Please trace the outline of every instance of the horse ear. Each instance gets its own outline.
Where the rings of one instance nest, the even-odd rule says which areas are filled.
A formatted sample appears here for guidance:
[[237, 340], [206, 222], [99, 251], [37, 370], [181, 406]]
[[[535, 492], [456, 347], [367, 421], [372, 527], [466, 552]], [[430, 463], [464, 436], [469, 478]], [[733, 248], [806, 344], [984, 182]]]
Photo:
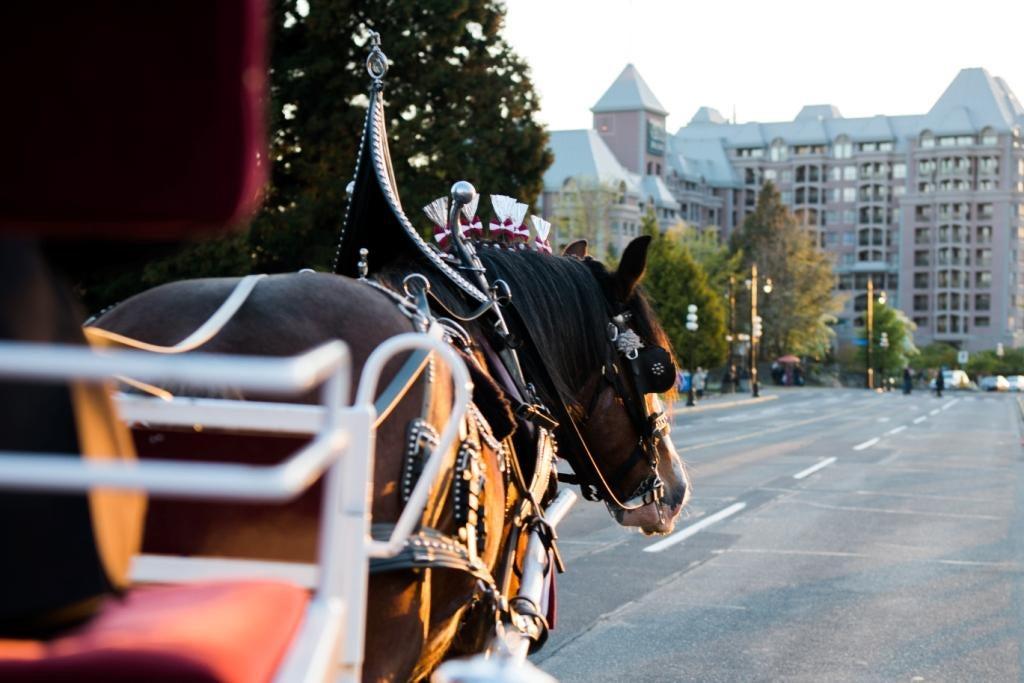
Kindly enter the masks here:
[[643, 276], [646, 267], [648, 250], [652, 240], [651, 236], [643, 235], [632, 240], [624, 251], [616, 273], [616, 280], [623, 300], [628, 299]]
[[583, 239], [574, 241], [565, 247], [562, 252], [562, 256], [571, 256], [580, 259], [586, 258], [588, 245], [587, 240]]

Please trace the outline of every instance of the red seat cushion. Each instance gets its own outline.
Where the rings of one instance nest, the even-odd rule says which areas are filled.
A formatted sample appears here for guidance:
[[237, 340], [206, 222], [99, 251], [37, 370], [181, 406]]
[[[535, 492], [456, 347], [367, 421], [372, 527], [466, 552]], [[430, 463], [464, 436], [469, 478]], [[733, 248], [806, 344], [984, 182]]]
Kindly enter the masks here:
[[130, 591], [124, 599], [111, 599], [94, 620], [70, 633], [50, 641], [0, 640], [0, 680], [7, 682], [103, 681], [113, 683], [136, 681], [159, 682], [186, 681], [246, 683], [271, 680], [302, 618], [309, 591], [289, 584], [265, 581], [241, 582], [214, 582], [177, 586], [146, 587]]

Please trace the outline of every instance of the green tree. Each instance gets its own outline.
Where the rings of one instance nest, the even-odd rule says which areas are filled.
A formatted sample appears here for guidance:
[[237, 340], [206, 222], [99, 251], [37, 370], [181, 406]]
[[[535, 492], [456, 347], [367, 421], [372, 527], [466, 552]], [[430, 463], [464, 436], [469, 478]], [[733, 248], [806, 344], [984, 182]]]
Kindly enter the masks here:
[[329, 269], [346, 207], [345, 187], [352, 176], [367, 103], [369, 80], [365, 67], [369, 31], [378, 31], [391, 64], [384, 90], [390, 148], [404, 205], [415, 223], [419, 218], [418, 208], [448, 190], [454, 180], [469, 179], [484, 193], [509, 194], [532, 204], [542, 189], [542, 175], [552, 161], [544, 128], [534, 118], [540, 104], [526, 64], [502, 38], [505, 5], [497, 0], [383, 0], [372, 3], [348, 0], [277, 0], [272, 7], [270, 134], [271, 181], [266, 189], [264, 207], [247, 232], [204, 245], [185, 247], [183, 253], [114, 269], [97, 268], [95, 262], [83, 263], [80, 272], [72, 273], [94, 308], [165, 280], [202, 275], [289, 271], [305, 267]]
[[968, 361], [964, 369], [973, 376], [978, 376], [998, 374], [1005, 375], [1019, 375], [1024, 374], [1024, 349], [1016, 348], [1006, 348], [1001, 356], [994, 350], [985, 350], [971, 353]]
[[911, 365], [915, 370], [922, 371], [933, 369], [943, 366], [950, 368], [955, 367], [957, 363], [957, 349], [949, 344], [941, 342], [934, 342], [919, 349], [919, 353], [915, 356], [911, 358]]
[[698, 228], [684, 223], [680, 225], [680, 233], [683, 244], [707, 274], [709, 283], [713, 289], [725, 295], [728, 290], [730, 277], [742, 282], [743, 264], [743, 250], [733, 251], [721, 241], [718, 227]]
[[[675, 230], [661, 234], [653, 215], [649, 214], [643, 218], [643, 231], [654, 238], [649, 250], [644, 289], [672, 344], [674, 353], [682, 366], [690, 368], [698, 366], [712, 368], [720, 365], [726, 360], [727, 352], [725, 313], [722, 297], [709, 285], [706, 274], [683, 244]], [[699, 329], [696, 333], [685, 328], [687, 308], [691, 304], [698, 306]]]
[[745, 269], [757, 263], [762, 285], [771, 277], [773, 287], [770, 295], [759, 294], [759, 313], [764, 321], [762, 343], [765, 357], [789, 353], [818, 356], [826, 352], [834, 335], [830, 326], [842, 303], [833, 294], [834, 279], [831, 256], [817, 246], [813, 233], [800, 226], [792, 214], [782, 203], [778, 192], [771, 182], [766, 182], [760, 193], [755, 210], [746, 217], [742, 226], [730, 239], [733, 252], [742, 252]]
[[[872, 346], [872, 363], [876, 372], [876, 385], [880, 385], [882, 378], [889, 376], [899, 376], [903, 368], [918, 351], [913, 342], [913, 331], [917, 328], [902, 310], [876, 302], [873, 307]], [[862, 368], [866, 368], [867, 356], [867, 345], [859, 348], [859, 360]], [[860, 332], [859, 338], [867, 340], [867, 330], [865, 326]], [[882, 342], [883, 334], [886, 336], [888, 347], [883, 349]]]

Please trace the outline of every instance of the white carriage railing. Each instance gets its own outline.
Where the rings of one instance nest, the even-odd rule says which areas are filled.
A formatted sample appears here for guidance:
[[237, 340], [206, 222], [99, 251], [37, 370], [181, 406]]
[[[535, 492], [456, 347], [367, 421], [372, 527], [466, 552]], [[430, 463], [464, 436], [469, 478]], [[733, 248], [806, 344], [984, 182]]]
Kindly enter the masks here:
[[[0, 451], [0, 489], [79, 492], [98, 487], [148, 491], [149, 495], [214, 500], [281, 501], [296, 497], [324, 475], [317, 564], [207, 558], [138, 557], [132, 572], [137, 581], [183, 581], [216, 578], [271, 578], [291, 581], [314, 590], [306, 614], [275, 678], [279, 681], [357, 681], [361, 674], [369, 558], [395, 555], [417, 524], [445, 454], [459, 435], [459, 424], [468, 406], [471, 386], [464, 363], [436, 334], [403, 334], [385, 341], [371, 354], [363, 369], [355, 401], [350, 404], [351, 362], [347, 346], [335, 340], [291, 359], [194, 353], [187, 356], [170, 356], [133, 351], [98, 351], [76, 346], [0, 342], [0, 375], [1, 379], [45, 382], [104, 381], [121, 375], [145, 382], [183, 384], [196, 387], [227, 387], [277, 396], [298, 396], [319, 388], [319, 404], [312, 405], [208, 399], [175, 399], [120, 397], [126, 420], [163, 426], [178, 425], [310, 435], [312, 439], [284, 461], [271, 467], [207, 462], [84, 460], [67, 454]], [[454, 386], [453, 411], [388, 541], [377, 541], [369, 535], [376, 416], [373, 401], [383, 367], [394, 355], [414, 349], [433, 351], [450, 369]]]

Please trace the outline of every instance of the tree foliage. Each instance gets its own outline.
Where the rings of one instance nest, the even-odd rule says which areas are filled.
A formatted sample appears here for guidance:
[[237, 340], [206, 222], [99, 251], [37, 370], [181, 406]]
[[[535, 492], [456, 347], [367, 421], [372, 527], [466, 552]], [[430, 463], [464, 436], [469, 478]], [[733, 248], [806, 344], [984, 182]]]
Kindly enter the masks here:
[[718, 228], [712, 227], [703, 228], [682, 224], [680, 228], [680, 234], [682, 242], [707, 275], [709, 284], [714, 290], [725, 296], [728, 290], [730, 277], [742, 282], [743, 265], [743, 253], [741, 249], [734, 251], [721, 241]]
[[369, 31], [378, 31], [391, 64], [384, 90], [390, 148], [403, 203], [415, 223], [421, 206], [443, 193], [458, 179], [470, 179], [482, 193], [509, 194], [532, 204], [542, 189], [542, 175], [551, 162], [546, 130], [533, 119], [540, 105], [526, 64], [501, 37], [506, 7], [496, 0], [383, 0], [371, 3], [349, 0], [277, 0], [272, 7], [270, 134], [271, 177], [264, 205], [248, 232], [201, 245], [192, 245], [171, 256], [119, 268], [116, 274], [93, 266], [74, 274], [92, 306], [106, 304], [163, 281], [194, 276], [330, 268], [346, 203], [345, 187], [352, 176], [367, 103], [369, 80], [365, 67]]
[[[648, 213], [643, 220], [643, 231], [654, 238], [648, 253], [647, 269], [644, 281], [644, 290], [672, 343], [674, 353], [684, 367], [717, 367], [725, 361], [728, 351], [726, 339], [726, 315], [722, 298], [709, 284], [706, 274], [684, 245], [678, 231], [673, 229], [661, 234], [654, 216]], [[685, 328], [687, 308], [691, 303], [698, 307], [699, 329], [694, 333]]]
[[995, 349], [972, 352], [964, 369], [973, 376], [998, 375], [1024, 375], [1024, 348], [1006, 348], [1000, 357]]
[[[902, 310], [876, 302], [873, 307], [872, 346], [872, 364], [876, 370], [878, 381], [887, 376], [898, 376], [911, 359], [919, 353], [913, 342], [913, 331], [917, 328]], [[862, 367], [866, 368], [867, 356], [867, 345], [859, 347], [859, 356]], [[867, 327], [861, 329], [859, 338], [867, 340]], [[888, 348], [883, 348], [881, 342], [883, 334], [887, 336]]]
[[793, 354], [819, 356], [826, 352], [834, 334], [830, 326], [842, 304], [833, 294], [834, 280], [831, 257], [817, 246], [812, 233], [799, 225], [792, 214], [781, 201], [779, 193], [771, 182], [766, 182], [760, 193], [755, 210], [747, 216], [741, 228], [733, 235], [731, 246], [734, 252], [741, 251], [746, 269], [757, 263], [762, 285], [770, 277], [773, 285], [771, 294], [759, 294], [759, 312], [763, 319], [762, 347], [767, 355]]
[[941, 342], [935, 342], [919, 348], [919, 353], [910, 360], [911, 367], [920, 371], [942, 367], [943, 366], [951, 368], [956, 366], [957, 353], [957, 349], [949, 344]]

